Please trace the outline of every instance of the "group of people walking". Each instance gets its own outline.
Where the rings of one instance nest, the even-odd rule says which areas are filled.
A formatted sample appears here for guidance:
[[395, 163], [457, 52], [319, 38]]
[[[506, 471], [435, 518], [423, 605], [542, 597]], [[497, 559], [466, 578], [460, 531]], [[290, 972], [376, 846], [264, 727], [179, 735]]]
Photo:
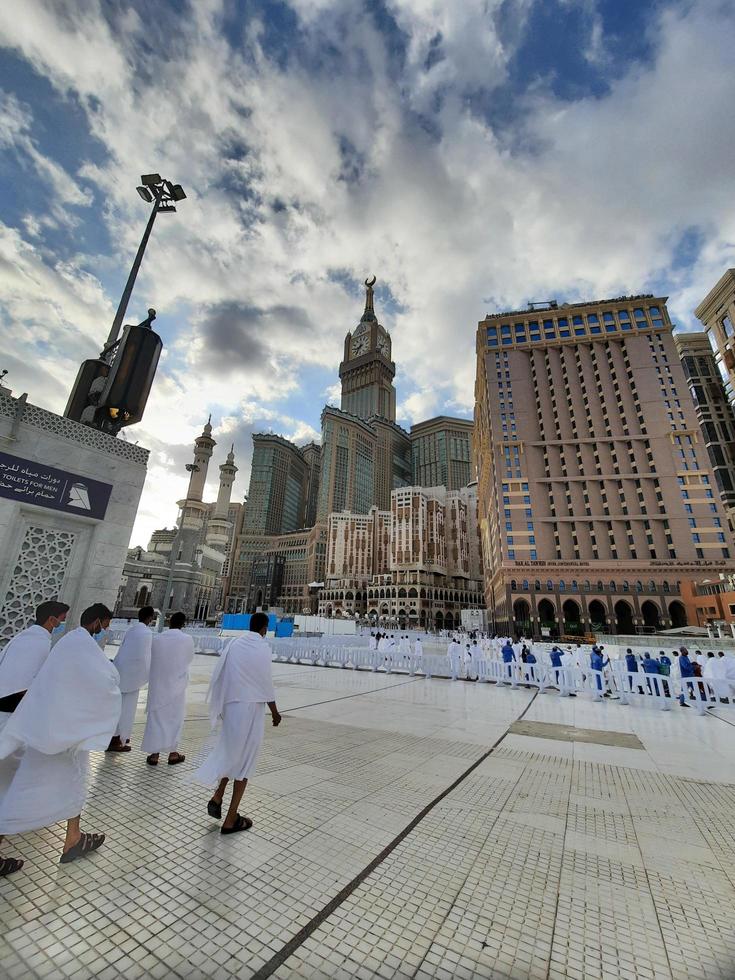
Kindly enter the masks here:
[[[69, 606], [53, 599], [37, 606], [34, 623], [11, 640], [0, 653], [0, 846], [7, 835], [20, 834], [66, 820], [66, 834], [59, 863], [67, 864], [100, 848], [106, 835], [80, 830], [81, 813], [87, 798], [87, 776], [90, 751], [132, 752], [131, 740], [140, 690], [148, 687], [146, 723], [141, 746], [149, 767], [156, 767], [164, 754], [170, 767], [186, 761], [178, 749], [186, 714], [186, 693], [194, 650], [192, 638], [183, 632], [187, 617], [178, 611], [171, 616], [168, 631], [153, 634], [156, 613], [150, 605], [139, 610], [138, 622], [129, 628], [113, 661], [109, 660], [98, 641], [109, 627], [113, 613], [100, 602], [83, 611], [78, 628], [68, 629], [66, 622]], [[232, 780], [231, 800], [220, 833], [230, 834], [249, 829], [253, 821], [237, 812], [248, 780], [254, 771], [263, 736], [266, 705], [270, 710], [274, 726], [280, 723], [272, 681], [270, 648], [265, 639], [269, 618], [263, 613], [251, 617], [250, 632], [230, 642], [215, 666], [208, 695], [212, 725], [222, 725], [214, 750], [194, 774], [194, 780], [215, 790], [207, 805], [208, 815], [221, 820], [224, 795]], [[24, 862], [17, 858], [0, 856], [0, 878], [20, 870]]]

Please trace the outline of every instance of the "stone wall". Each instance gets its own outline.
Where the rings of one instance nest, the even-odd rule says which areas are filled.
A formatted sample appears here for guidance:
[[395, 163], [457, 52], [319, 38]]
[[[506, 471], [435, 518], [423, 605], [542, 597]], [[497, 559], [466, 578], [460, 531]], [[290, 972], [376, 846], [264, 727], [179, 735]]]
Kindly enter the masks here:
[[97, 520], [80, 513], [57, 510], [31, 502], [33, 497], [10, 499], [0, 496], [0, 645], [30, 621], [37, 602], [57, 597], [71, 606], [69, 621], [77, 625], [81, 611], [93, 602], [102, 601], [113, 609], [146, 472], [148, 450], [81, 425], [0, 391], [0, 452], [32, 463], [40, 469], [51, 468], [112, 486], [103, 520]]

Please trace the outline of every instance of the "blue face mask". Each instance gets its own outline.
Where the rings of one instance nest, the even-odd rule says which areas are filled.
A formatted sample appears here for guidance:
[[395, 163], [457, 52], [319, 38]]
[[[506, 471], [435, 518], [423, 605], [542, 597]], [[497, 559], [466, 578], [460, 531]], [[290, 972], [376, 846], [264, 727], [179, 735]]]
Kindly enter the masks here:
[[94, 638], [98, 644], [103, 648], [108, 635], [108, 629], [102, 628], [95, 636]]
[[65, 623], [61, 622], [51, 630], [51, 636], [58, 636], [65, 631]]

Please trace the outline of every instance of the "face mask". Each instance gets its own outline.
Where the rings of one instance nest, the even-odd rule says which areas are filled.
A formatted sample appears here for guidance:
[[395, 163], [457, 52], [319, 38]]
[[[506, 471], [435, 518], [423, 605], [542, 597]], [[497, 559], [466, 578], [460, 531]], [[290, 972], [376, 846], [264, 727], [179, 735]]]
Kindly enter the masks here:
[[100, 646], [104, 646], [108, 635], [108, 630], [104, 628], [100, 628], [99, 632], [95, 634], [94, 638]]
[[57, 636], [64, 632], [65, 628], [65, 623], [61, 622], [54, 627], [51, 632], [51, 636]]

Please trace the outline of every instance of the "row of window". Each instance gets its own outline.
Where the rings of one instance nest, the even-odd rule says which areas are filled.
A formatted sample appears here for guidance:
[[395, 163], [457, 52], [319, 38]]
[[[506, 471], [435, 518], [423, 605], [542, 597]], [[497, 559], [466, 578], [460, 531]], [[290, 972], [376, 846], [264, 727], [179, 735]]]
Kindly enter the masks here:
[[[640, 593], [644, 592], [644, 583], [638, 579], [633, 585], [627, 580], [622, 580], [620, 591], [627, 593], [633, 591]], [[571, 580], [569, 584], [571, 593], [592, 591], [592, 584], [590, 580], [585, 580], [580, 583], [576, 580]], [[598, 580], [594, 591], [600, 593], [608, 591], [613, 592], [618, 592], [618, 584], [613, 581], [606, 584]], [[646, 590], [654, 594], [658, 589], [658, 585], [651, 579]], [[530, 591], [530, 580], [522, 580], [520, 590], [526, 592]], [[566, 591], [566, 580], [559, 580], [556, 586], [561, 593]], [[545, 591], [552, 592], [555, 587], [553, 580], [549, 579], [545, 585]], [[662, 584], [663, 593], [671, 593], [671, 584], [665, 580]], [[533, 588], [535, 592], [543, 591], [541, 580], [535, 580]], [[512, 579], [510, 583], [511, 591], [519, 591], [518, 580]], [[676, 589], [678, 590], [680, 584], [677, 580]]]
[[577, 336], [596, 335], [631, 330], [634, 322], [638, 329], [654, 328], [659, 330], [664, 326], [660, 308], [654, 306], [649, 308], [650, 323], [643, 308], [634, 309], [632, 318], [628, 309], [602, 312], [602, 318], [597, 314], [565, 316], [540, 321], [536, 320], [502, 324], [498, 327], [489, 325], [486, 329], [487, 346], [492, 347], [516, 343], [539, 342], [542, 338], [547, 341]]

